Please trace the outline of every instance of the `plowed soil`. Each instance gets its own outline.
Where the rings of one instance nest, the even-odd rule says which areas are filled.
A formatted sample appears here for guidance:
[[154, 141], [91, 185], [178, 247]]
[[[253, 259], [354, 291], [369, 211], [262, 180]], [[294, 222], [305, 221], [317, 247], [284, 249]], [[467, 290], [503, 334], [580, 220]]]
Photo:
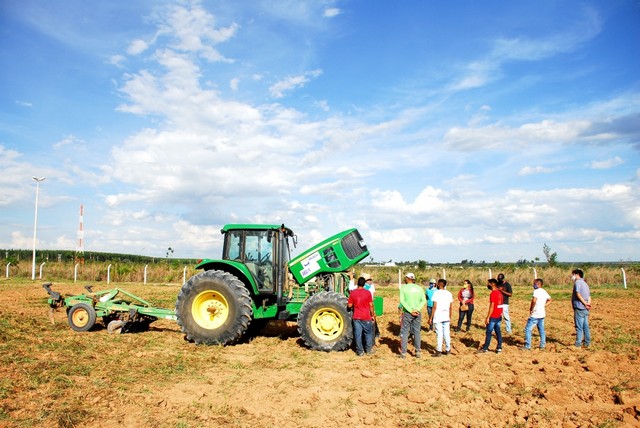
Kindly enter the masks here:
[[[434, 359], [435, 335], [422, 330], [422, 358], [398, 358], [397, 288], [378, 285], [378, 293], [385, 295], [385, 314], [379, 320], [382, 336], [374, 356], [357, 357], [353, 351], [325, 353], [305, 348], [293, 323], [272, 322], [257, 335], [232, 346], [218, 347], [197, 346], [185, 341], [175, 322], [157, 320], [146, 333], [109, 334], [100, 321], [94, 331], [79, 333], [70, 330], [63, 310], [53, 314], [55, 325], [49, 319], [45, 293], [40, 284], [1, 282], [0, 291], [0, 427], [54, 426], [97, 427], [132, 426], [178, 427], [222, 426], [227, 427], [428, 427], [437, 426], [466, 427], [611, 427], [640, 425], [640, 339], [637, 312], [629, 308], [640, 296], [639, 289], [607, 288], [592, 290], [594, 303], [591, 315], [592, 348], [579, 350], [572, 345], [575, 339], [567, 286], [547, 289], [554, 299], [547, 316], [547, 349], [526, 352], [518, 349], [523, 343], [523, 328], [529, 310], [530, 288], [516, 286], [511, 308], [514, 333], [506, 337], [503, 353], [475, 354], [484, 337], [483, 319], [487, 309], [488, 291], [479, 291], [471, 332], [452, 334], [453, 354]], [[144, 286], [137, 284], [116, 285], [158, 305], [171, 309], [180, 286]], [[54, 289], [67, 295], [85, 292], [79, 284], [54, 284]], [[534, 348], [539, 343], [536, 331], [533, 338]]]

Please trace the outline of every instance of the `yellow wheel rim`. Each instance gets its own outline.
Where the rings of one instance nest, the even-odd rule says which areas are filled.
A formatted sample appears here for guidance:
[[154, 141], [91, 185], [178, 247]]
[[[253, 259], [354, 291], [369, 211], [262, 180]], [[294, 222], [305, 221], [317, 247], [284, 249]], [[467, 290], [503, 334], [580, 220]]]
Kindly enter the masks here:
[[215, 291], [207, 290], [197, 295], [192, 304], [192, 314], [194, 319], [197, 324], [206, 329], [216, 329], [222, 326], [229, 317], [229, 304], [223, 295]]
[[339, 337], [342, 333], [344, 329], [344, 321], [339, 312], [332, 308], [321, 308], [313, 314], [311, 321], [311, 329], [315, 335], [325, 340], [330, 341]]
[[72, 320], [74, 325], [78, 327], [83, 327], [87, 325], [89, 321], [89, 316], [88, 312], [84, 309], [79, 309], [74, 311], [72, 315]]

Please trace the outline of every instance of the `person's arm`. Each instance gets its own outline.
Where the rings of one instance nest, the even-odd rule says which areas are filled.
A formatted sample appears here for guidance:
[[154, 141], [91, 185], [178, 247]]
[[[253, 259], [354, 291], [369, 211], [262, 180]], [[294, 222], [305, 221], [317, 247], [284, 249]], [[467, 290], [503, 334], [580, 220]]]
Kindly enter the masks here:
[[434, 301], [433, 303], [431, 316], [429, 318], [429, 324], [433, 324], [433, 317], [436, 312], [437, 308], [437, 301]]
[[537, 298], [534, 296], [531, 301], [530, 306], [530, 313], [532, 313], [534, 308], [537, 301]]
[[462, 304], [464, 304], [462, 295], [463, 291], [462, 289], [460, 290], [459, 291], [457, 297], [459, 302]]
[[576, 296], [579, 301], [587, 308], [590, 308], [591, 306], [590, 301], [591, 299], [588, 301], [583, 298], [579, 291], [576, 291]]
[[351, 295], [350, 295], [348, 299], [347, 308], [351, 309], [352, 308], [353, 308], [354, 303], [352, 298]]
[[449, 318], [451, 321], [453, 314], [453, 299], [450, 304], [449, 313]]
[[370, 314], [371, 314], [373, 320], [375, 321], [376, 318], [374, 304], [372, 298], [369, 303]]
[[490, 303], [488, 311], [485, 322], [487, 324], [489, 324], [491, 313], [493, 312], [495, 303], [494, 302], [490, 300]]
[[512, 291], [510, 292], [505, 289], [506, 287], [502, 286], [504, 287], [500, 287], [499, 289], [503, 295], [508, 296], [512, 296]]
[[552, 301], [551, 297], [549, 297], [545, 303], [545, 307], [549, 305]]

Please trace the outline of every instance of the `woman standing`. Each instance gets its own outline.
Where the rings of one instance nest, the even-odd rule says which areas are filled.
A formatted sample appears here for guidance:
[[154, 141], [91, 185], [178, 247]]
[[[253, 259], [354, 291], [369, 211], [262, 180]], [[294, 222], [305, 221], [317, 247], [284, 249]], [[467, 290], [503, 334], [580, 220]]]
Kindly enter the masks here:
[[474, 291], [472, 283], [468, 280], [464, 280], [463, 288], [458, 292], [458, 299], [460, 303], [459, 310], [459, 317], [457, 325], [456, 332], [460, 331], [464, 317], [466, 316], [466, 333], [470, 330], [472, 314], [474, 310]]

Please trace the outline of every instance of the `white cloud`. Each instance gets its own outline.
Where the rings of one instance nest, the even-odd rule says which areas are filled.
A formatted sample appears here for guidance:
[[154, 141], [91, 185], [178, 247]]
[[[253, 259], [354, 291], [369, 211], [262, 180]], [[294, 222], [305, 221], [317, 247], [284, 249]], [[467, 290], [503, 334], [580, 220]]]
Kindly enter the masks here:
[[324, 10], [323, 16], [327, 18], [331, 18], [341, 14], [342, 11], [338, 8], [328, 8]]
[[508, 38], [502, 37], [494, 40], [488, 54], [483, 58], [471, 62], [456, 80], [450, 84], [448, 89], [452, 91], [462, 91], [481, 87], [491, 82], [501, 79], [503, 75], [503, 66], [508, 63], [516, 61], [537, 61], [555, 56], [560, 53], [573, 51], [578, 47], [597, 36], [600, 32], [602, 27], [601, 20], [596, 11], [589, 8], [584, 8], [582, 19], [569, 26], [562, 32], [545, 37], [537, 38], [518, 37]]
[[285, 96], [285, 92], [288, 92], [298, 88], [304, 87], [312, 78], [317, 78], [323, 72], [317, 68], [316, 70], [312, 70], [296, 76], [290, 76], [276, 83], [269, 88], [270, 94], [275, 98], [281, 98]]
[[33, 107], [33, 104], [30, 102], [28, 102], [17, 100], [15, 101], [16, 105], [18, 105], [22, 107], [31, 108]]
[[61, 140], [55, 143], [54, 142], [53, 148], [58, 149], [62, 148], [66, 146], [75, 145], [79, 145], [84, 144], [83, 140], [71, 134], [66, 136]]
[[235, 92], [236, 90], [237, 92], [238, 88], [240, 80], [239, 78], [232, 78], [229, 85], [231, 90]]
[[127, 49], [127, 53], [130, 55], [138, 55], [142, 53], [147, 50], [149, 46], [148, 43], [141, 39], [137, 39], [132, 41]]
[[528, 166], [524, 166], [518, 173], [518, 175], [523, 176], [537, 174], [545, 174], [550, 173], [555, 171], [555, 169], [547, 167], [539, 166], [532, 167]]
[[447, 131], [444, 138], [447, 145], [450, 149], [464, 151], [476, 151], [489, 149], [514, 150], [522, 150], [534, 144], [542, 144], [555, 143], [562, 144], [575, 142], [585, 130], [589, 128], [590, 122], [586, 120], [575, 120], [567, 122], [560, 122], [546, 119], [539, 122], [525, 123], [517, 127], [511, 127], [505, 124], [496, 123], [478, 127], [454, 127]]
[[623, 159], [618, 156], [614, 156], [616, 157], [599, 161], [594, 161], [589, 164], [589, 167], [593, 169], [608, 169], [620, 165], [624, 163]]

